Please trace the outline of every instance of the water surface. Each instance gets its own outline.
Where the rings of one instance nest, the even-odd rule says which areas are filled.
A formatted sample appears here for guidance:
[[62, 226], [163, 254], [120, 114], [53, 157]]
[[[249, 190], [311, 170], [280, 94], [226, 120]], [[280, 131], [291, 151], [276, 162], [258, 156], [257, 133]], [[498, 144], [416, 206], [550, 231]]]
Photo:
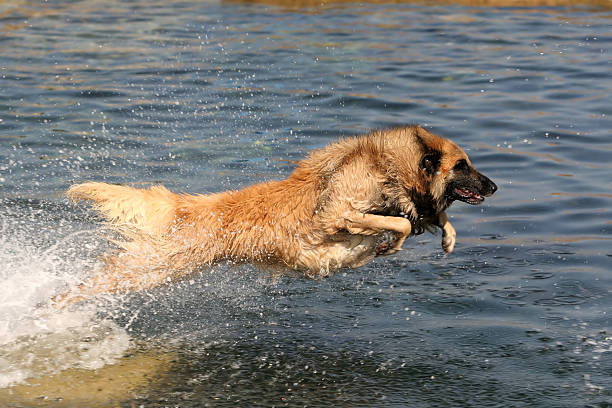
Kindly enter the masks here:
[[[0, 4], [0, 287], [0, 398], [15, 406], [101, 405], [113, 401], [121, 405], [170, 406], [369, 406], [604, 407], [612, 405], [611, 275], [612, 263], [612, 168], [610, 60], [610, 11], [595, 4], [528, 8], [406, 4], [342, 3], [314, 8], [232, 2], [26, 2]], [[439, 247], [440, 236], [426, 234], [406, 241], [406, 251], [320, 281], [292, 275], [271, 281], [251, 266], [219, 266], [153, 291], [120, 298], [109, 296], [62, 313], [46, 307], [49, 297], [85, 278], [108, 246], [99, 232], [99, 218], [84, 207], [72, 207], [62, 194], [71, 183], [94, 180], [145, 186], [160, 182], [175, 191], [214, 192], [287, 176], [300, 158], [342, 135], [416, 122], [462, 145], [478, 169], [497, 182], [500, 191], [478, 208], [457, 202], [448, 212], [459, 236], [455, 252], [446, 258]], [[120, 394], [112, 377], [124, 384]]]

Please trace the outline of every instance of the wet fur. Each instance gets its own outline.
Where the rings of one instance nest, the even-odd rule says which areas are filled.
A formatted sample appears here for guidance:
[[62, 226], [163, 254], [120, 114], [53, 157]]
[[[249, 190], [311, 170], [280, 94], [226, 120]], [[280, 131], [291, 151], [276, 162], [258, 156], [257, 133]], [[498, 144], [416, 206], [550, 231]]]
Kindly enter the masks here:
[[[407, 236], [438, 227], [443, 229], [442, 246], [446, 252], [451, 252], [455, 244], [455, 231], [444, 212], [455, 198], [448, 186], [470, 183], [472, 189], [481, 189], [482, 195], [492, 194], [495, 185], [473, 168], [465, 152], [451, 141], [437, 136], [418, 126], [371, 132], [367, 135], [344, 139], [312, 153], [302, 161], [287, 179], [258, 184], [239, 190], [207, 195], [174, 194], [162, 186], [142, 189], [96, 182], [73, 185], [66, 194], [74, 201], [87, 200], [105, 217], [109, 226], [122, 237], [114, 241], [121, 249], [106, 256], [104, 268], [76, 292], [60, 298], [79, 299], [102, 292], [126, 291], [153, 287], [188, 274], [198, 267], [223, 261], [252, 263], [298, 270], [311, 277], [326, 276], [339, 268], [361, 266], [377, 256], [397, 252]], [[461, 159], [467, 164], [467, 173], [452, 170]]]

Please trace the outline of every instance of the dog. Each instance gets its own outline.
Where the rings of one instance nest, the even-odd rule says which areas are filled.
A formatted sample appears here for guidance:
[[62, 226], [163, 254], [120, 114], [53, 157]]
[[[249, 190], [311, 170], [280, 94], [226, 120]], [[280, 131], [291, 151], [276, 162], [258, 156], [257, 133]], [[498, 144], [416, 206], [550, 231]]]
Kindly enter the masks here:
[[151, 288], [185, 276], [200, 267], [226, 261], [236, 264], [246, 262], [266, 267], [277, 267], [301, 271], [310, 278], [328, 276], [340, 268], [357, 268], [379, 256], [397, 253], [408, 236], [420, 234], [427, 230], [442, 229], [442, 249], [450, 254], [455, 246], [456, 232], [444, 211], [456, 200], [476, 205], [496, 191], [497, 185], [474, 168], [465, 152], [450, 140], [440, 137], [419, 126], [406, 126], [343, 139], [313, 152], [299, 164], [287, 179], [256, 184], [240, 190], [206, 195], [176, 194], [159, 185], [146, 189], [95, 182], [74, 185], [66, 192], [72, 201], [88, 200], [105, 218], [118, 237], [112, 241], [120, 248], [104, 257], [104, 266], [90, 282], [81, 284], [77, 290], [58, 297], [58, 301], [76, 301], [104, 292], [124, 292]]

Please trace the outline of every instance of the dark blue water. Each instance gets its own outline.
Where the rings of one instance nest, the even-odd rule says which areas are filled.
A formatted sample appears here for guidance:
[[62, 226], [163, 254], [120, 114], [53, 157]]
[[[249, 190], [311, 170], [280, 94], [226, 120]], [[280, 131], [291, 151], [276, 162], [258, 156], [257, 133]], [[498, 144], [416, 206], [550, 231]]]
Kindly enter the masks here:
[[[353, 406], [612, 407], [612, 216], [610, 10], [593, 6], [516, 8], [343, 3], [316, 9], [229, 2], [45, 2], [0, 4], [0, 261], [0, 379], [7, 405], [26, 406], [55, 403], [101, 406], [107, 396], [81, 401], [39, 386], [30, 397], [15, 397], [18, 387], [51, 378], [55, 383], [93, 370], [105, 379], [113, 366], [126, 378], [138, 376], [120, 363], [136, 353], [163, 362], [162, 367], [112, 400], [123, 406]], [[292, 275], [272, 280], [251, 266], [220, 266], [154, 291], [77, 307], [68, 314], [41, 311], [47, 298], [83, 278], [107, 248], [94, 213], [71, 206], [62, 194], [71, 183], [90, 180], [147, 185], [160, 182], [175, 191], [214, 192], [287, 176], [298, 159], [340, 136], [415, 122], [462, 145], [477, 168], [496, 182], [500, 190], [480, 208], [457, 203], [448, 212], [459, 236], [455, 252], [446, 258], [439, 247], [440, 236], [426, 234], [407, 241], [403, 252], [319, 281]], [[111, 387], [93, 380], [95, 390]]]

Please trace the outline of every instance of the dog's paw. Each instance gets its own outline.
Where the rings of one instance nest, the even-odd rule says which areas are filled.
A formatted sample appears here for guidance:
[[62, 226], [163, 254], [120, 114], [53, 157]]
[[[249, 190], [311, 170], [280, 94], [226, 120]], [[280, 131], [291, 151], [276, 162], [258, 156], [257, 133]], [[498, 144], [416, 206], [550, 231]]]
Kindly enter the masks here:
[[377, 256], [388, 254], [391, 249], [391, 242], [386, 241], [381, 243], [376, 246], [375, 251]]
[[446, 254], [450, 254], [454, 249], [456, 241], [456, 234], [454, 230], [450, 232], [444, 231], [443, 233], [441, 245]]
[[375, 251], [377, 256], [385, 255], [389, 255], [398, 251], [395, 247], [397, 242], [397, 238], [395, 234], [389, 231], [384, 231], [378, 239], [377, 245]]

